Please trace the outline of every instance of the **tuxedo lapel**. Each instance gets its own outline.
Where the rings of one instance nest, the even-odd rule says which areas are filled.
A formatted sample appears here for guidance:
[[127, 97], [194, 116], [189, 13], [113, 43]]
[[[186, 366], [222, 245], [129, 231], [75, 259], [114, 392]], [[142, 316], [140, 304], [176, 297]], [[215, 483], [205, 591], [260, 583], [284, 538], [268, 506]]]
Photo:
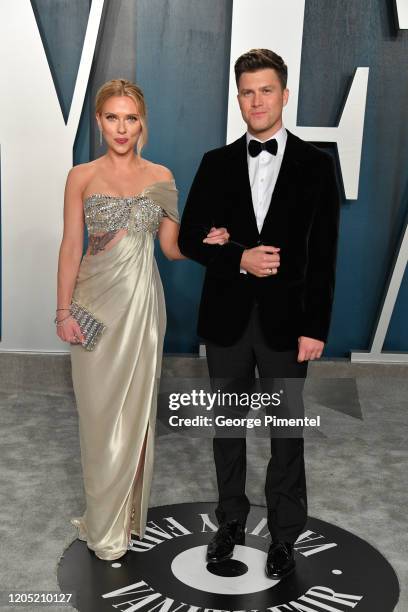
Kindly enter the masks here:
[[259, 240], [259, 236], [253, 204], [248, 169], [246, 136], [245, 134], [232, 145], [231, 168], [233, 180], [235, 187], [236, 195], [241, 217], [248, 236], [247, 244], [256, 244]]
[[299, 173], [300, 165], [297, 156], [295, 137], [287, 130], [287, 141], [280, 169], [278, 176], [261, 232], [261, 239], [264, 232], [268, 232], [268, 227], [272, 222], [274, 226], [273, 234], [278, 234], [280, 229], [281, 222], [285, 220], [289, 212], [288, 203], [295, 200], [296, 189], [298, 185]]

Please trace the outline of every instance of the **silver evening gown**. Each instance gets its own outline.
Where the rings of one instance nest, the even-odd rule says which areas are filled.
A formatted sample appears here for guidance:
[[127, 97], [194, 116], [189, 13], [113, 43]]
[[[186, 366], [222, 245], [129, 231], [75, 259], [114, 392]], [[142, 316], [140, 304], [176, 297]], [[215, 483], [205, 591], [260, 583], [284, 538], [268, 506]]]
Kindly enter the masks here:
[[[139, 194], [126, 198], [94, 193], [84, 201], [85, 219], [90, 237], [97, 236], [104, 248], [82, 258], [72, 300], [85, 308], [107, 326], [92, 352], [79, 345], [71, 345], [72, 376], [79, 418], [79, 430], [86, 505], [84, 515], [70, 520], [78, 529], [78, 535], [99, 558], [109, 560], [122, 556], [127, 551], [129, 529], [142, 538], [144, 534], [152, 474], [154, 433], [156, 412], [156, 384], [160, 372], [166, 317], [163, 290], [154, 256], [154, 238], [163, 215], [177, 222], [177, 190], [173, 180], [151, 184]], [[141, 453], [146, 438], [145, 451]], [[135, 478], [139, 466], [139, 478]]]

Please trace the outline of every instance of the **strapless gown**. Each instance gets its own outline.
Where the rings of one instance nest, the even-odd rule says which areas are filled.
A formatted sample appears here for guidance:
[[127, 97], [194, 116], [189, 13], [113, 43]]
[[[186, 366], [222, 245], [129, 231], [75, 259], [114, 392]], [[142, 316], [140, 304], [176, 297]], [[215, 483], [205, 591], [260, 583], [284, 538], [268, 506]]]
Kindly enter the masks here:
[[160, 373], [166, 318], [163, 290], [154, 256], [154, 238], [163, 215], [177, 222], [177, 190], [173, 181], [155, 182], [137, 195], [126, 198], [99, 194], [90, 195], [84, 202], [85, 220], [90, 237], [105, 235], [105, 249], [83, 256], [72, 298], [106, 325], [106, 329], [92, 352], [79, 345], [71, 345], [72, 378], [79, 419], [79, 431], [86, 506], [83, 516], [70, 520], [78, 529], [78, 535], [99, 558], [109, 560], [119, 558], [127, 551], [129, 530], [143, 538], [152, 476], [157, 389], [157, 381]]

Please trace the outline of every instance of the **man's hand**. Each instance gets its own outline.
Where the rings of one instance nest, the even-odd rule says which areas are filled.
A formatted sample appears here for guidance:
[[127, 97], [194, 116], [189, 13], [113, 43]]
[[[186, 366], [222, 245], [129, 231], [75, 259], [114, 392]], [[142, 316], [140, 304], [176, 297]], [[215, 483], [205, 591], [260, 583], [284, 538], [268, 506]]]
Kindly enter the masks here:
[[321, 357], [324, 347], [324, 342], [312, 338], [301, 336], [298, 340], [298, 354], [297, 361], [300, 362], [318, 359]]
[[277, 274], [280, 261], [279, 248], [271, 246], [260, 245], [260, 246], [245, 250], [242, 255], [240, 267], [250, 273], [258, 277], [266, 277]]
[[223, 245], [228, 241], [230, 236], [226, 228], [223, 227], [219, 228], [212, 227], [203, 242], [210, 245], [217, 244]]

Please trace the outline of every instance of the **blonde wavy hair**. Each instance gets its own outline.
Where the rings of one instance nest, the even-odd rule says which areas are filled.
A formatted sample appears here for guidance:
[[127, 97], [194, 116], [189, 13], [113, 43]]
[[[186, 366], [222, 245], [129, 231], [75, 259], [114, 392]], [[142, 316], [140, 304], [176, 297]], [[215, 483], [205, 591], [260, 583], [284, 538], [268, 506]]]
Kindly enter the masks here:
[[100, 115], [106, 100], [113, 96], [128, 96], [134, 101], [138, 109], [138, 114], [141, 125], [141, 133], [137, 143], [137, 154], [140, 156], [143, 147], [146, 145], [148, 136], [147, 121], [147, 111], [143, 92], [137, 85], [126, 79], [120, 78], [111, 80], [103, 84], [97, 92], [95, 103], [95, 112]]

